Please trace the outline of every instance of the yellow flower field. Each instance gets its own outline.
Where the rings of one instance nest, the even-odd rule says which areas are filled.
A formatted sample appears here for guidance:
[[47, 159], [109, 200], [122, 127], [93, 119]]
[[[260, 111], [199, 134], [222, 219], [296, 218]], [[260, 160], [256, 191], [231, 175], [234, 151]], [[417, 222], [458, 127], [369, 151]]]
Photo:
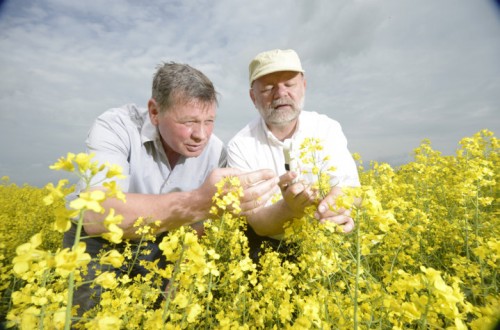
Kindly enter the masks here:
[[[101, 211], [101, 202], [110, 197], [124, 198], [116, 185], [110, 184], [107, 192], [81, 194], [67, 209], [63, 199], [74, 189], [65, 181], [41, 189], [11, 184], [7, 178], [3, 178], [0, 187], [0, 281], [1, 297], [0, 312], [4, 326], [22, 329], [200, 329], [492, 329], [500, 316], [500, 233], [499, 206], [500, 165], [499, 142], [492, 132], [484, 130], [462, 140], [455, 156], [443, 156], [425, 140], [414, 152], [414, 161], [396, 168], [383, 163], [358, 164], [363, 187], [346, 191], [334, 207], [351, 207], [357, 228], [350, 234], [344, 234], [334, 225], [317, 223], [311, 207], [304, 217], [288, 224], [279, 250], [266, 249], [257, 265], [249, 257], [244, 218], [239, 215], [240, 186], [237, 180], [230, 177], [218, 184], [218, 193], [213, 197], [212, 218], [205, 222], [206, 235], [200, 238], [187, 226], [170, 232], [158, 243], [168, 262], [166, 267], [159, 267], [157, 263], [142, 264], [150, 272], [142, 276], [117, 276], [113, 268], [127, 269], [144, 250], [144, 242], [155, 238], [154, 227], [139, 219], [136, 228], [142, 238], [137, 241], [125, 241], [125, 251], [109, 250], [95, 261], [102, 266], [92, 284], [103, 289], [98, 306], [78, 318], [72, 302], [74, 290], [82, 284], [81, 275], [91, 258], [85, 251], [85, 238], [78, 232], [72, 249], [61, 249], [62, 233], [68, 229], [72, 219], [81, 229], [83, 212], [88, 210]], [[99, 171], [106, 171], [108, 177], [120, 176], [120, 169], [111, 165], [98, 167], [87, 154], [69, 154], [51, 167], [88, 180]], [[110, 213], [105, 222], [110, 242], [121, 242], [120, 215]], [[329, 187], [328, 172], [312, 159], [312, 174], [318, 178], [316, 188], [320, 193]], [[307, 160], [321, 145], [320, 141], [308, 140], [302, 146], [302, 157]], [[162, 279], [170, 279], [168, 287], [162, 287]], [[361, 204], [352, 202], [361, 198]]]

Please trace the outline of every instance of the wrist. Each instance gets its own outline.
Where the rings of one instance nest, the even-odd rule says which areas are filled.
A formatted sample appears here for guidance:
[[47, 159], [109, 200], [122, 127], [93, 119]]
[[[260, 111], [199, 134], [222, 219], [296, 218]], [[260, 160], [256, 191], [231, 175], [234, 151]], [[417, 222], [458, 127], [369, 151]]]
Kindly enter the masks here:
[[187, 200], [187, 205], [193, 213], [193, 223], [203, 220], [207, 219], [209, 216], [209, 212], [212, 205], [212, 196], [209, 196], [200, 189], [196, 189], [188, 193]]

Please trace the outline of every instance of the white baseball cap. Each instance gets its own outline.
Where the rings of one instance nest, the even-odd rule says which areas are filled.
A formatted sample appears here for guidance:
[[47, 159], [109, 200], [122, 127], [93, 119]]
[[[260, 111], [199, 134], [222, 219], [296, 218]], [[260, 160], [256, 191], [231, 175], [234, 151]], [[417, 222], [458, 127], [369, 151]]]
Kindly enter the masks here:
[[257, 79], [263, 76], [274, 72], [285, 71], [289, 71], [304, 72], [301, 65], [300, 58], [294, 50], [289, 49], [287, 50], [276, 49], [259, 53], [251, 62], [249, 66], [249, 74], [250, 86]]

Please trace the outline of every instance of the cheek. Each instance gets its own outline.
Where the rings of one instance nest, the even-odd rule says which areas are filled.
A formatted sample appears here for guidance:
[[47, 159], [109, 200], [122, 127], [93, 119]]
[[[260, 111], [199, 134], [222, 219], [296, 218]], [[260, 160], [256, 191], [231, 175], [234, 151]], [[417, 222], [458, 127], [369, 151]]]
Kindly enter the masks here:
[[184, 140], [189, 139], [192, 134], [192, 129], [183, 125], [178, 125], [174, 130], [175, 134], [178, 138], [180, 140]]
[[260, 96], [255, 99], [255, 103], [256, 107], [265, 108], [269, 107], [267, 106], [273, 101], [271, 100], [273, 99], [262, 96]]
[[166, 124], [164, 125], [160, 125], [159, 128], [160, 133], [163, 138], [171, 144], [175, 144], [177, 140], [177, 142], [182, 142], [190, 137], [191, 133], [191, 129], [183, 125], [170, 125]]
[[207, 126], [206, 130], [207, 136], [210, 136], [212, 134], [214, 127], [213, 123], [212, 125]]

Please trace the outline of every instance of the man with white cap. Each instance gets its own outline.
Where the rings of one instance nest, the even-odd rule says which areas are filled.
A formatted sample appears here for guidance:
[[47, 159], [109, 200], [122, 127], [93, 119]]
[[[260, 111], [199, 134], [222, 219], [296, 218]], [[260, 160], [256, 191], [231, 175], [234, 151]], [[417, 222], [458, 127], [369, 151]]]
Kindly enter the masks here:
[[[266, 168], [273, 169], [280, 178], [280, 186], [283, 197], [280, 201], [261, 209], [247, 216], [248, 223], [259, 236], [273, 236], [283, 233], [283, 226], [286, 222], [303, 215], [304, 207], [312, 202], [312, 193], [302, 179], [297, 182], [299, 173], [285, 169], [285, 157], [283, 150], [288, 148], [291, 140], [293, 147], [297, 149], [305, 138], [319, 138], [323, 146], [323, 150], [317, 153], [318, 160], [328, 155], [327, 167], [334, 166], [332, 182], [335, 188], [319, 203], [315, 216], [320, 221], [332, 221], [342, 226], [345, 232], [351, 232], [354, 226], [349, 210], [334, 213], [328, 206], [333, 204], [336, 196], [341, 193], [341, 186], [360, 186], [356, 165], [347, 147], [347, 141], [338, 122], [324, 115], [302, 110], [306, 91], [306, 82], [300, 59], [295, 51], [276, 49], [260, 53], [249, 64], [250, 86], [250, 97], [261, 116], [249, 123], [231, 139], [228, 145], [228, 166], [248, 171]], [[298, 166], [308, 166], [299, 161]]]

